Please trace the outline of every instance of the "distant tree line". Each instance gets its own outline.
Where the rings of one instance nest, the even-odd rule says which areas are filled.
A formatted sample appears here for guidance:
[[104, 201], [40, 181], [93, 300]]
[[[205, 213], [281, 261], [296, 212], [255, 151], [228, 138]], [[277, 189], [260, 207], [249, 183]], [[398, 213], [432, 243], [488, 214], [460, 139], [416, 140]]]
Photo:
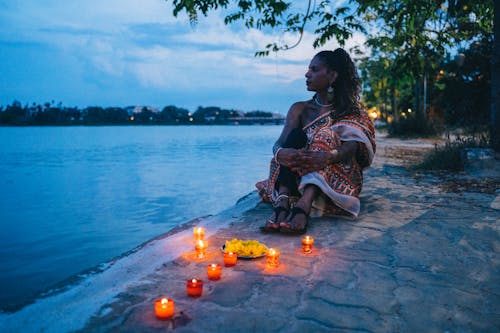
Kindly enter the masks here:
[[84, 125], [163, 125], [214, 124], [234, 124], [273, 123], [280, 124], [285, 119], [280, 115], [262, 111], [253, 111], [245, 113], [237, 110], [229, 110], [216, 107], [198, 107], [196, 111], [192, 113], [186, 109], [170, 105], [165, 107], [161, 111], [151, 107], [142, 107], [132, 106], [123, 108], [119, 107], [106, 107], [92, 106], [81, 109], [76, 107], [65, 107], [60, 103], [48, 102], [41, 105], [33, 103], [24, 105], [20, 101], [15, 101], [11, 104], [6, 106], [0, 106], [0, 126], [49, 126]]

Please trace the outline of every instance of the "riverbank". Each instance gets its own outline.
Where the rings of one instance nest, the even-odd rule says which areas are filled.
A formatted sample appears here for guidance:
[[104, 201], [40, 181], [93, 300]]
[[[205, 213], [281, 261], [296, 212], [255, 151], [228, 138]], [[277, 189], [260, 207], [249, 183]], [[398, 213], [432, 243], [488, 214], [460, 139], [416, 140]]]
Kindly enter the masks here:
[[[500, 249], [499, 192], [472, 186], [458, 189], [443, 185], [454, 179], [427, 174], [412, 174], [403, 166], [412, 159], [418, 159], [422, 152], [433, 147], [433, 142], [403, 141], [381, 137], [378, 142], [378, 152], [373, 167], [367, 170], [362, 199], [362, 211], [357, 221], [322, 218], [312, 218], [308, 233], [315, 238], [314, 251], [307, 255], [301, 253], [299, 237], [260, 234], [258, 228], [272, 211], [270, 205], [261, 203], [255, 191], [245, 197], [234, 207], [218, 215], [198, 219], [153, 240], [109, 264], [100, 272], [83, 278], [79, 283], [64, 291], [40, 300], [15, 313], [0, 315], [0, 331], [66, 332], [71, 331], [94, 332], [154, 332], [174, 330], [178, 332], [216, 331], [221, 332], [346, 332], [355, 331], [378, 332], [462, 332], [495, 331], [500, 327]], [[281, 251], [280, 266], [274, 269], [266, 267], [265, 260], [239, 261], [235, 268], [223, 268], [222, 279], [214, 282], [207, 280], [205, 270], [208, 263], [222, 261], [220, 245], [234, 237], [245, 239], [256, 239]], [[192, 251], [192, 228], [195, 224], [206, 227], [210, 246], [206, 260], [196, 260]], [[176, 301], [176, 313], [173, 320], [159, 321], [154, 317], [153, 302], [159, 295], [167, 295]], [[206, 281], [203, 295], [197, 299], [189, 298], [185, 292], [185, 280], [192, 277], [201, 277]], [[459, 182], [499, 184], [500, 176], [498, 172], [490, 178], [475, 178], [468, 174], [457, 175], [455, 180]]]

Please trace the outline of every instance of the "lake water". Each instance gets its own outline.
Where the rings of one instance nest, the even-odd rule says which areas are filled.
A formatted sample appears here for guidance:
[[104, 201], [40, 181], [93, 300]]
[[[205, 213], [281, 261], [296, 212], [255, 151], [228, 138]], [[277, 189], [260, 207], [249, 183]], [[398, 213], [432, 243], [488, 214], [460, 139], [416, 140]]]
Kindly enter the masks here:
[[237, 200], [255, 189], [254, 184], [267, 176], [272, 147], [281, 130], [281, 126], [148, 126], [138, 127], [0, 127], [0, 310], [12, 310], [33, 299], [42, 292], [80, 272], [103, 263], [180, 224], [196, 217], [216, 213], [235, 204]]

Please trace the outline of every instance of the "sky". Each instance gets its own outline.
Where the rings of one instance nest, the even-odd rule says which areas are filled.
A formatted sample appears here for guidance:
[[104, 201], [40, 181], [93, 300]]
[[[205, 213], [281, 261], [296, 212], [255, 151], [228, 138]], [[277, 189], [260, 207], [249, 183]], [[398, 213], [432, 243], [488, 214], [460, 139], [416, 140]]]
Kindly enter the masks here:
[[[262, 31], [244, 28], [241, 24], [227, 26], [223, 24], [222, 13], [216, 12], [200, 19], [197, 25], [192, 26], [185, 15], [173, 16], [171, 2], [163, 0], [43, 0], [0, 0], [0, 105], [6, 105], [18, 100], [23, 104], [53, 102], [72, 107], [149, 105], [159, 108], [172, 105], [194, 111], [200, 106], [214, 106], [245, 111], [261, 110], [285, 114], [294, 102], [311, 98], [311, 93], [306, 90], [304, 74], [311, 59], [319, 50], [339, 48], [337, 41], [331, 41], [320, 49], [312, 49], [313, 35], [307, 30], [299, 47], [265, 57], [254, 57], [254, 53], [264, 49], [266, 44], [283, 40], [292, 44], [296, 36], [287, 35], [280, 31]], [[363, 43], [363, 37], [356, 35], [347, 43], [346, 48]]]

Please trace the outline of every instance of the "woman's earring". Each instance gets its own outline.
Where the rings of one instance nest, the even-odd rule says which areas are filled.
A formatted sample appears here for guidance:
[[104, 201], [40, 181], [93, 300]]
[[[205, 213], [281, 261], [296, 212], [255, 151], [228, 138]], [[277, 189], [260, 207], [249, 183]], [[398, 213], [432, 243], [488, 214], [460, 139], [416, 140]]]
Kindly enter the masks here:
[[330, 85], [327, 90], [327, 98], [329, 103], [331, 103], [335, 100], [334, 99], [335, 94], [333, 86]]

